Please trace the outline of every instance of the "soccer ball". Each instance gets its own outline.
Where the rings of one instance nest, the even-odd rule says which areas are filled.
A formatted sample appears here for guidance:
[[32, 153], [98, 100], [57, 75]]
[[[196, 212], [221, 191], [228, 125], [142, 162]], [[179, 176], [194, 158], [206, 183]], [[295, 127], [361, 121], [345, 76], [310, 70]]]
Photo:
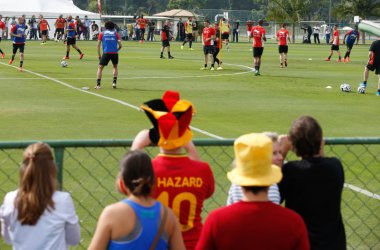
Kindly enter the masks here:
[[67, 67], [68, 65], [66, 61], [62, 61], [61, 64], [62, 67]]
[[350, 92], [351, 90], [351, 86], [349, 84], [345, 83], [344, 83], [340, 85], [340, 88], [342, 92]]
[[359, 92], [357, 93], [364, 94], [365, 94], [365, 90], [366, 90], [364, 86], [359, 86], [357, 90]]

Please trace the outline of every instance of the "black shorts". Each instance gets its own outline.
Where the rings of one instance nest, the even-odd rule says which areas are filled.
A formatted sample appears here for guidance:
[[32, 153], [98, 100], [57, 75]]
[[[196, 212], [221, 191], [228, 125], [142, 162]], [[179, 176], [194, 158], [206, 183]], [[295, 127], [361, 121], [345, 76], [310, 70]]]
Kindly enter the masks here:
[[221, 38], [223, 40], [228, 40], [229, 38], [229, 33], [222, 33]]
[[41, 34], [46, 36], [47, 34], [48, 36], [48, 30], [44, 30], [40, 32], [42, 33]]
[[204, 55], [210, 54], [213, 54], [214, 52], [214, 46], [212, 45], [206, 45], [203, 47]]
[[191, 41], [193, 37], [192, 33], [188, 33], [187, 35], [186, 33], [186, 39], [189, 41]]
[[350, 50], [352, 50], [354, 44], [346, 43], [347, 49], [348, 50], [352, 51]]
[[164, 40], [162, 40], [162, 47], [170, 47], [170, 44], [168, 39]]
[[140, 33], [145, 33], [145, 28], [140, 28]]
[[64, 29], [62, 28], [57, 28], [55, 32], [55, 33], [59, 33], [63, 34], [64, 33]]
[[13, 54], [17, 54], [16, 53], [18, 49], [20, 53], [24, 53], [24, 50], [25, 44], [13, 44]]
[[375, 72], [376, 75], [380, 75], [380, 65], [368, 64], [366, 65], [368, 66], [366, 66], [368, 70], [372, 71], [376, 71]]
[[103, 54], [100, 60], [99, 65], [107, 66], [110, 60], [111, 60], [113, 65], [117, 65], [118, 63], [118, 58], [119, 60], [118, 54]]
[[0, 35], [0, 43], [2, 39], [2, 38]]
[[254, 47], [253, 50], [253, 57], [261, 57], [263, 53], [264, 48], [262, 47]]
[[281, 54], [282, 53], [286, 53], [284, 54], [288, 53], [288, 45], [279, 45], [278, 50], [279, 48], [279, 53]]
[[339, 45], [332, 45], [331, 48], [332, 51], [339, 51]]
[[76, 43], [76, 38], [74, 37], [70, 37], [68, 38], [67, 39], [67, 43], [68, 47], [70, 45], [75, 45]]

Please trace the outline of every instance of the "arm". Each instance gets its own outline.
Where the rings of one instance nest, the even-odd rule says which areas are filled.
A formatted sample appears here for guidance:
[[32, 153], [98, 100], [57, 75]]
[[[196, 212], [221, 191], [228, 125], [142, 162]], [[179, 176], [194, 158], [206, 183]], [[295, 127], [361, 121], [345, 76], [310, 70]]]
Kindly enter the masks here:
[[122, 47], [122, 42], [119, 40], [118, 39], [118, 43], [119, 47], [118, 45], [118, 52]]
[[65, 239], [67, 244], [73, 246], [79, 244], [81, 236], [80, 235], [80, 227], [77, 214], [76, 214], [72, 198], [71, 198], [70, 194], [67, 193], [66, 199], [64, 207], [64, 211], [68, 214], [67, 215], [65, 226]]
[[145, 129], [138, 133], [134, 139], [131, 147], [130, 150], [141, 150], [145, 147], [151, 144], [151, 142], [149, 136], [149, 130]]
[[346, 38], [348, 35], [348, 33], [346, 33], [343, 39], [343, 44], [345, 44]]
[[108, 207], [103, 210], [103, 211], [99, 218], [95, 233], [88, 248], [88, 250], [102, 250], [107, 249], [107, 246], [111, 238], [111, 234], [112, 230], [111, 225], [109, 222], [109, 211]]
[[101, 46], [102, 40], [98, 40], [97, 48], [98, 56], [99, 60], [101, 57], [101, 48], [100, 50]]
[[200, 161], [201, 159], [198, 153], [197, 152], [196, 148], [193, 142], [191, 141], [185, 145], [184, 146], [184, 147], [188, 153], [190, 159]]
[[267, 40], [265, 34], [263, 35], [263, 39], [266, 43]]

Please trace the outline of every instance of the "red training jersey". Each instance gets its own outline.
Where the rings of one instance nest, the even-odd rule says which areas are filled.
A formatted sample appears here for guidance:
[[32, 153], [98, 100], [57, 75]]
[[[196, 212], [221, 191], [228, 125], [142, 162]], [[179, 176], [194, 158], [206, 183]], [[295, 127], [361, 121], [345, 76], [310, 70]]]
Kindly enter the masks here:
[[202, 34], [203, 36], [203, 44], [206, 46], [214, 45], [214, 41], [210, 39], [211, 37], [216, 35], [216, 32], [214, 28], [212, 27], [205, 27], [203, 30]]
[[0, 30], [5, 30], [6, 26], [5, 28], [5, 23], [1, 21], [0, 22]]
[[138, 18], [137, 22], [138, 22], [140, 29], [145, 29], [146, 23], [147, 25], [147, 20], [144, 18]]
[[253, 38], [253, 47], [263, 47], [263, 45], [262, 40], [265, 35], [266, 31], [265, 30], [262, 26], [258, 25], [256, 26], [254, 26], [251, 30], [251, 35]]
[[56, 24], [56, 28], [58, 28], [63, 29], [66, 21], [65, 20], [64, 18], [57, 18], [55, 24]]
[[250, 32], [252, 28], [253, 25], [252, 22], [247, 22], [246, 25], [247, 31]]
[[47, 30], [48, 28], [48, 23], [45, 19], [41, 19], [40, 22], [40, 30], [43, 31]]
[[340, 43], [339, 38], [339, 31], [337, 30], [335, 30], [333, 34], [333, 43], [331, 44], [339, 46]]
[[282, 29], [278, 30], [277, 35], [278, 41], [278, 45], [283, 46], [287, 45], [289, 34], [288, 30], [284, 28], [280, 28]]
[[180, 224], [181, 230], [185, 244], [187, 250], [191, 250], [195, 248], [202, 229], [202, 223], [201, 214], [204, 201], [212, 195], [214, 191], [214, 178], [211, 170], [208, 164], [204, 162], [192, 160], [185, 155], [167, 155], [159, 154], [156, 158], [152, 160], [155, 176], [155, 185], [153, 191], [153, 196], [163, 204], [171, 208], [178, 219]]

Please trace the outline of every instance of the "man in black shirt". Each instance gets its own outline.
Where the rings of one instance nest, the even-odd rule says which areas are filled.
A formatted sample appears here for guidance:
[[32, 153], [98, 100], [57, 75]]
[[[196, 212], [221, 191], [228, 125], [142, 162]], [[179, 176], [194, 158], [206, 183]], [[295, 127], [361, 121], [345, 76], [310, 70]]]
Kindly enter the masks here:
[[375, 41], [371, 44], [371, 46], [369, 50], [369, 59], [368, 63], [365, 68], [364, 73], [364, 80], [361, 84], [360, 86], [366, 88], [369, 75], [369, 71], [375, 71], [375, 74], [378, 75], [378, 89], [376, 93], [377, 96], [380, 96], [380, 37]]

